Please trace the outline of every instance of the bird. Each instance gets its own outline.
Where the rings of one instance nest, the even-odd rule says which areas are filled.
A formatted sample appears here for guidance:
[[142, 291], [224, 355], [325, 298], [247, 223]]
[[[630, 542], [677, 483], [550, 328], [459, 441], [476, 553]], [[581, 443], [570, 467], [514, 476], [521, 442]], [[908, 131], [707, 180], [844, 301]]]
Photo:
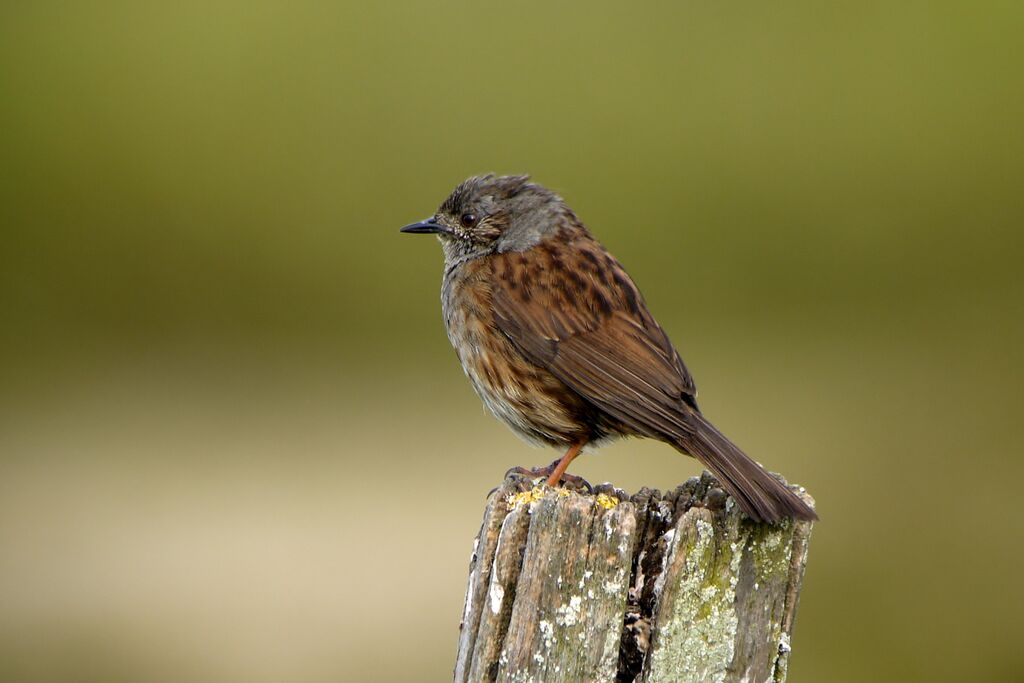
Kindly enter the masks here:
[[455, 188], [431, 217], [402, 227], [401, 233], [437, 235], [444, 257], [441, 297], [444, 322], [450, 341], [467, 376], [488, 411], [528, 442], [565, 449], [562, 458], [544, 470], [548, 486], [557, 486], [583, 448], [592, 448], [622, 436], [658, 439], [695, 458], [710, 470], [750, 519], [773, 524], [788, 518], [816, 520], [816, 512], [799, 496], [754, 461], [705, 418], [698, 406], [696, 383], [664, 330], [651, 314], [639, 289], [620, 263], [608, 252], [558, 194], [523, 175], [485, 175], [471, 176]]

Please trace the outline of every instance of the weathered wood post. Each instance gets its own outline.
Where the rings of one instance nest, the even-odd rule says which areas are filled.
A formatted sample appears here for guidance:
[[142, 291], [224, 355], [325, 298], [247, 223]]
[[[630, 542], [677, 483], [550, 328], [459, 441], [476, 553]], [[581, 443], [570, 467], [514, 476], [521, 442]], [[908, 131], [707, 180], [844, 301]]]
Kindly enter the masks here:
[[[745, 518], [707, 472], [664, 495], [646, 488], [632, 496], [605, 484], [592, 493], [540, 487], [518, 475], [511, 476], [488, 497], [481, 529], [474, 544], [454, 677], [455, 683], [499, 682], [621, 682], [625, 683], [698, 682], [783, 682], [786, 676], [794, 616], [806, 562], [811, 523], [803, 522], [766, 526]], [[800, 488], [796, 491], [813, 505], [813, 500]]]

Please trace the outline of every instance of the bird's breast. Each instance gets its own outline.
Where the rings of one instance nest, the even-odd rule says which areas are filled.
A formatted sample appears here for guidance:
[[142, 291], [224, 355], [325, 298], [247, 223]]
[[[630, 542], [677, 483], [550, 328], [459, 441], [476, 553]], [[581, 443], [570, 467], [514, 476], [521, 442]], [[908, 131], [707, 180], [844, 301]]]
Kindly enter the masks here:
[[488, 411], [504, 422], [520, 436], [531, 442], [560, 446], [574, 442], [583, 436], [589, 436], [590, 428], [583, 414], [588, 410], [579, 397], [548, 371], [527, 361], [497, 327], [491, 302], [491, 292], [486, 270], [471, 262], [446, 273], [442, 288], [442, 308], [448, 336], [466, 374]]

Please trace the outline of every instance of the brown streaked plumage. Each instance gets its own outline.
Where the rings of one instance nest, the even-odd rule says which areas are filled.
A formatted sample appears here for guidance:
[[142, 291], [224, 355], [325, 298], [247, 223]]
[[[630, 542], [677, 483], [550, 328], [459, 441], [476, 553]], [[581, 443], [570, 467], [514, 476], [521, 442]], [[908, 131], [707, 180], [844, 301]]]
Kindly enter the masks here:
[[446, 260], [442, 288], [442, 307], [448, 335], [466, 373], [488, 410], [529, 441], [568, 449], [548, 480], [554, 486], [583, 446], [619, 436], [639, 436], [659, 439], [702, 461], [753, 519], [774, 522], [784, 518], [817, 519], [811, 507], [736, 447], [702, 416], [696, 402], [696, 387], [681, 358], [644, 303], [643, 297], [625, 270], [589, 232], [559, 196], [521, 176], [486, 176], [469, 178], [455, 189], [432, 218], [404, 227], [402, 232], [438, 234]]

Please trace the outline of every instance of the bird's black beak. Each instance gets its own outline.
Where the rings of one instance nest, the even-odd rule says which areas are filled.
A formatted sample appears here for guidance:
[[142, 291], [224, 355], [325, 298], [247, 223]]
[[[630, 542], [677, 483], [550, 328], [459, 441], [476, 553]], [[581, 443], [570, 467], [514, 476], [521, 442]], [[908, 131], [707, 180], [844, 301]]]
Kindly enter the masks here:
[[438, 223], [434, 217], [402, 227], [399, 232], [414, 234], [428, 234], [449, 233], [450, 231], [447, 227]]

